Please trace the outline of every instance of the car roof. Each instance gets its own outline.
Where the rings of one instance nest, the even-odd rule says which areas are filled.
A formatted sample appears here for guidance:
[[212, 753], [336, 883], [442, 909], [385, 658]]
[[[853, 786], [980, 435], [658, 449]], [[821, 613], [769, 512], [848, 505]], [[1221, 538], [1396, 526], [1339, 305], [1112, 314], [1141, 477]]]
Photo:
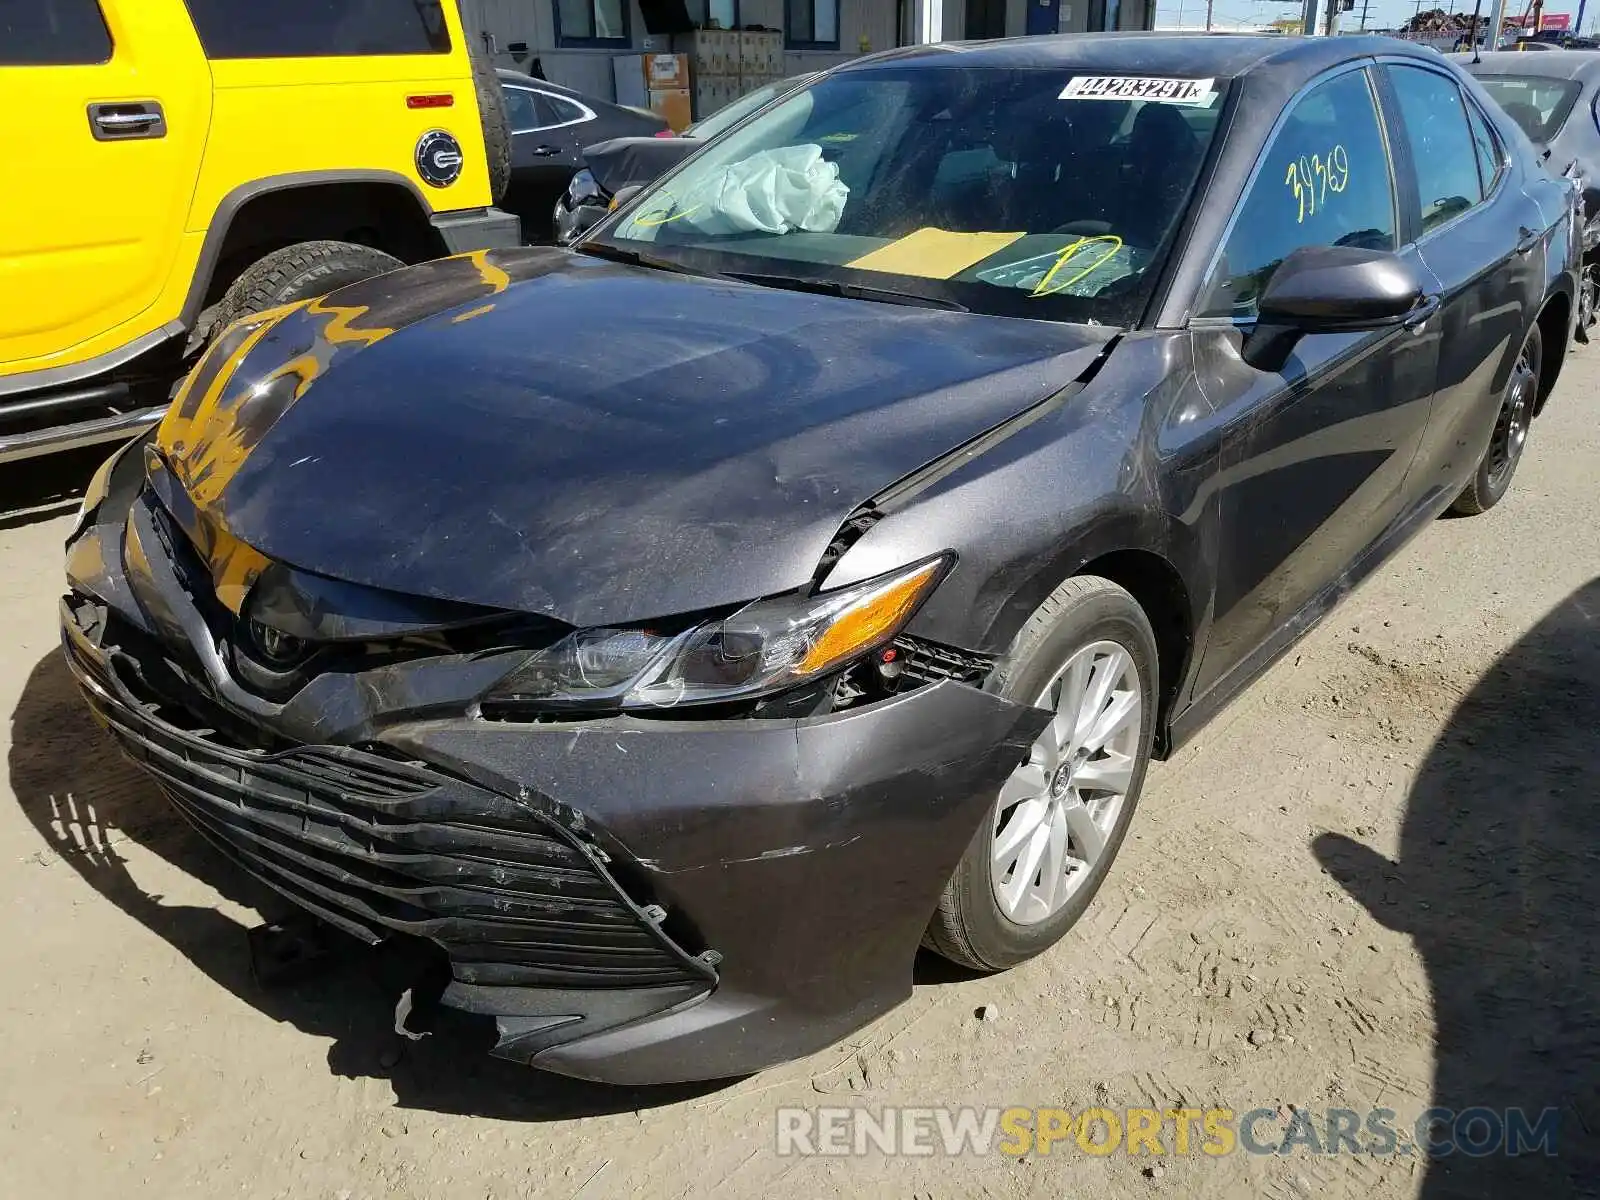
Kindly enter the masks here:
[[1519, 51], [1499, 51], [1484, 53], [1476, 60], [1465, 54], [1450, 56], [1458, 65], [1476, 75], [1517, 75], [1574, 79], [1585, 81], [1600, 78], [1600, 53], [1580, 50], [1552, 50], [1535, 54]]
[[1276, 35], [1186, 34], [1131, 32], [1034, 36], [979, 42], [950, 42], [882, 52], [839, 68], [841, 73], [892, 64], [897, 67], [953, 65], [1004, 68], [1051, 68], [1112, 74], [1193, 77], [1240, 76], [1267, 65], [1310, 76], [1336, 63], [1382, 54], [1438, 61], [1437, 53], [1400, 40], [1370, 35], [1307, 38]]
[[[572, 88], [505, 68], [497, 68], [496, 74], [500, 82], [547, 91], [553, 94], [571, 98], [592, 104], [597, 98]], [[611, 102], [600, 100], [606, 104]]]

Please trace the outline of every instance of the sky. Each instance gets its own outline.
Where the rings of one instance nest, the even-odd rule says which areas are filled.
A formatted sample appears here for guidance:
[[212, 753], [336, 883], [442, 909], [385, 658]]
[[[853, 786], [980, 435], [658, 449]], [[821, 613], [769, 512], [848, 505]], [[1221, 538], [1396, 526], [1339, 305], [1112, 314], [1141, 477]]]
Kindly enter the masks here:
[[[1214, 27], [1225, 28], [1241, 24], [1258, 25], [1283, 17], [1299, 17], [1302, 3], [1295, 0], [1214, 0]], [[1393, 28], [1407, 20], [1420, 8], [1416, 0], [1369, 0], [1367, 16], [1367, 28]], [[1178, 25], [1199, 26], [1204, 22], [1205, 0], [1157, 0], [1157, 25]], [[1421, 9], [1438, 7], [1471, 13], [1474, 0], [1422, 0]], [[1545, 13], [1568, 11], [1576, 20], [1579, 0], [1546, 0]], [[1585, 27], [1593, 27], [1600, 19], [1600, 0], [1588, 0], [1584, 21]], [[1362, 0], [1357, 0], [1355, 12], [1341, 14], [1340, 25], [1342, 29], [1356, 28], [1361, 14]], [[1506, 12], [1521, 14], [1526, 0], [1507, 0]], [[1485, 17], [1492, 11], [1492, 0], [1482, 0]], [[1325, 0], [1319, 0], [1319, 9], [1325, 13]]]

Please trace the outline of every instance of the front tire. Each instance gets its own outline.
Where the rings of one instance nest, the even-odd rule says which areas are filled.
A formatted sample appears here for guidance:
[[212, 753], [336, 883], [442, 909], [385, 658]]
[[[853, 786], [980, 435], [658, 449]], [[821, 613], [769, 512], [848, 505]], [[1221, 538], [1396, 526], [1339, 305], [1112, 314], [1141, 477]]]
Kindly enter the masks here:
[[1537, 406], [1543, 351], [1541, 330], [1536, 322], [1529, 332], [1512, 370], [1486, 450], [1471, 481], [1451, 506], [1451, 512], [1461, 516], [1482, 514], [1499, 502], [1508, 490], [1523, 453], [1530, 424]]
[[316, 241], [291, 245], [263, 256], [236, 279], [219, 303], [210, 332], [218, 333], [243, 317], [291, 303], [326, 295], [344, 286], [395, 270], [404, 265], [399, 259], [371, 247], [339, 241]]
[[1039, 954], [1059, 940], [1081, 917], [1106, 876], [1131, 822], [1150, 756], [1156, 719], [1158, 655], [1149, 620], [1137, 601], [1119, 585], [1101, 577], [1081, 576], [1067, 580], [1032, 614], [985, 688], [1023, 704], [1052, 708], [1057, 715], [1001, 788], [946, 887], [923, 943], [952, 962], [979, 971], [1004, 970]]

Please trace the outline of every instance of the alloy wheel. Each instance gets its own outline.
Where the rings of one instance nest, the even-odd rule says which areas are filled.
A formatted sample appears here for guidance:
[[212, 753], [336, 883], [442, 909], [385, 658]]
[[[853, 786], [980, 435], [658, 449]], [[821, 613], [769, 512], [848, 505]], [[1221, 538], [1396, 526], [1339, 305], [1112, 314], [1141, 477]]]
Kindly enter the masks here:
[[1015, 924], [1032, 925], [1047, 919], [1067, 904], [1101, 861], [1123, 815], [1136, 768], [1144, 717], [1144, 692], [1133, 656], [1117, 642], [1100, 641], [1078, 650], [1056, 674], [1034, 703], [1056, 714], [1000, 790], [990, 855], [992, 887], [1001, 912]]

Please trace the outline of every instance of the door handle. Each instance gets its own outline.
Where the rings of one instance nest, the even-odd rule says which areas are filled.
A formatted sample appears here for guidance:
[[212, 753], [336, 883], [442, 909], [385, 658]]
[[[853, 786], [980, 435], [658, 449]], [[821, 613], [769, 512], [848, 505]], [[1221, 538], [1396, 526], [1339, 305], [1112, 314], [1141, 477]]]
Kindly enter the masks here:
[[1425, 295], [1418, 302], [1405, 316], [1402, 323], [1404, 328], [1415, 332], [1420, 330], [1441, 308], [1441, 298], [1437, 295]]
[[166, 136], [167, 128], [162, 107], [157, 101], [144, 102], [120, 102], [91, 104], [87, 109], [91, 130], [96, 140], [105, 141], [159, 138]]
[[531, 153], [535, 156], [542, 157], [549, 157], [559, 155], [561, 151], [559, 148], [547, 145], [535, 146]]
[[1515, 253], [1520, 256], [1525, 256], [1540, 244], [1541, 238], [1538, 232], [1522, 225], [1519, 229], [1519, 239], [1515, 248]]

